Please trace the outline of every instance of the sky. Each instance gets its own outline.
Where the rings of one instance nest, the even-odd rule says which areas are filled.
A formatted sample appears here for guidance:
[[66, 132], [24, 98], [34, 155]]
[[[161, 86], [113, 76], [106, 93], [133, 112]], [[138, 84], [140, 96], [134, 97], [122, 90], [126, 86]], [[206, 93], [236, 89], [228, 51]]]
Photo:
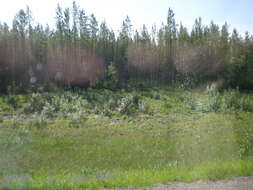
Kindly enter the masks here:
[[[166, 22], [168, 8], [172, 8], [174, 10], [177, 23], [181, 22], [190, 29], [191, 29], [195, 19], [201, 16], [204, 24], [209, 24], [212, 20], [216, 23], [220, 25], [224, 24], [226, 20], [230, 26], [230, 31], [236, 27], [241, 34], [248, 30], [253, 35], [253, 16], [252, 12], [253, 8], [253, 0], [76, 0], [77, 4], [86, 11], [87, 14], [94, 13], [99, 22], [106, 20], [108, 25], [117, 32], [126, 16], [129, 16], [135, 29], [140, 29], [144, 23], [150, 28], [154, 24], [160, 25], [162, 22]], [[18, 10], [23, 9], [28, 5], [32, 11], [34, 17], [36, 21], [44, 25], [49, 24], [50, 26], [54, 26], [55, 20], [55, 11], [58, 2], [63, 7], [70, 7], [72, 4], [72, 0], [0, 0], [1, 4], [0, 9], [0, 21], [11, 24], [14, 17]]]

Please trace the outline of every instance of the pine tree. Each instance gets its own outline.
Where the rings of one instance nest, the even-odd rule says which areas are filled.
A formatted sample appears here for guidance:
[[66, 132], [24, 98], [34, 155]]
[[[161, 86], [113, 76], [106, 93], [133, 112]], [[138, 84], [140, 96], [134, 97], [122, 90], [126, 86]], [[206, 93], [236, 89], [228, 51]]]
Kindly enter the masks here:
[[241, 41], [237, 30], [235, 29], [234, 29], [231, 37], [230, 44], [231, 49], [230, 52], [231, 57], [237, 57], [239, 56], [241, 47], [239, 46], [241, 46], [241, 42], [239, 41]]
[[81, 47], [84, 48], [88, 49], [89, 46], [90, 34], [88, 19], [88, 17], [86, 15], [84, 10], [82, 10], [84, 9], [80, 10], [79, 15], [79, 21], [80, 27], [79, 31], [81, 40]]
[[75, 1], [73, 1], [72, 6], [73, 23], [72, 29], [72, 33], [74, 44], [75, 47], [77, 44], [77, 40], [79, 37], [78, 31], [79, 25], [78, 26], [79, 22], [78, 18], [79, 12], [79, 8], [77, 6]]
[[99, 29], [98, 28], [98, 22], [95, 16], [93, 15], [95, 14], [91, 14], [90, 18], [89, 19], [90, 23], [89, 21], [90, 24], [89, 24], [91, 39], [91, 48], [94, 53], [96, 51], [97, 41], [97, 37]]
[[151, 38], [147, 28], [144, 24], [141, 32], [141, 38], [140, 36], [142, 43], [146, 44], [150, 44], [151, 42]]
[[182, 25], [182, 23], [180, 23], [180, 25], [178, 37], [178, 46], [181, 47], [185, 45], [186, 45], [189, 40], [189, 36], [187, 28]]
[[222, 26], [221, 33], [221, 38], [220, 40], [222, 50], [223, 48], [226, 52], [228, 50], [229, 46], [229, 28], [227, 23], [226, 23]]
[[164, 32], [165, 38], [164, 36], [165, 42], [165, 64], [162, 65], [162, 70], [164, 71], [162, 74], [164, 82], [165, 80], [167, 83], [171, 83], [174, 79], [175, 75], [175, 65], [174, 61], [176, 54], [176, 44], [177, 32], [175, 19], [174, 17], [175, 15], [172, 9], [169, 9], [168, 12], [167, 20], [167, 24], [165, 27], [165, 34]]
[[120, 81], [122, 81], [122, 79], [128, 79], [129, 77], [129, 69], [127, 65], [128, 61], [127, 58], [127, 54], [128, 48], [132, 42], [132, 26], [130, 18], [127, 16], [125, 20], [123, 22], [121, 28], [121, 32], [120, 30], [119, 36], [117, 40], [116, 47], [116, 51], [115, 60], [116, 68], [118, 69], [120, 77]]
[[125, 20], [123, 22], [120, 34], [120, 38], [123, 39], [123, 38], [129, 41], [131, 40], [132, 36], [132, 26], [130, 18], [127, 16]]
[[70, 23], [70, 19], [71, 15], [70, 14], [70, 10], [69, 8], [65, 8], [64, 12], [63, 23], [63, 29], [66, 46], [71, 46], [71, 34]]
[[98, 38], [99, 38], [98, 41], [98, 46], [99, 54], [104, 60], [108, 65], [111, 60], [110, 55], [111, 53], [109, 37], [110, 39], [110, 31], [107, 26], [106, 22], [104, 22], [106, 21], [102, 22], [100, 26]]
[[64, 25], [63, 16], [62, 9], [58, 3], [56, 11], [56, 28], [57, 36], [59, 36], [59, 40], [62, 48], [63, 45], [64, 35], [64, 33], [63, 35], [64, 31]]
[[195, 20], [195, 23], [192, 30], [191, 35], [191, 40], [193, 44], [200, 44], [202, 42], [203, 36], [203, 30], [202, 19], [200, 16], [199, 18]]

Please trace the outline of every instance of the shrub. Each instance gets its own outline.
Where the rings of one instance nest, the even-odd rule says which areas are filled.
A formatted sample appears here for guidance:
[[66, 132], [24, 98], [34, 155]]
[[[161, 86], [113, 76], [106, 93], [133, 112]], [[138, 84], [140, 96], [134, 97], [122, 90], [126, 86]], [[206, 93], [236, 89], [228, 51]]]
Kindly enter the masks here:
[[161, 98], [161, 96], [159, 92], [158, 93], [158, 89], [157, 91], [154, 90], [150, 91], [142, 91], [141, 95], [142, 93], [142, 96], [145, 96], [156, 100], [160, 100]]
[[87, 117], [85, 116], [85, 112], [84, 114], [81, 110], [80, 112], [77, 112], [73, 114], [72, 115], [70, 119], [69, 127], [70, 126], [72, 128], [78, 128], [83, 127], [84, 123], [87, 121]]
[[26, 103], [23, 107], [24, 112], [27, 113], [33, 114], [34, 113], [40, 113], [44, 115], [46, 117], [53, 117], [58, 116], [60, 115], [64, 117], [80, 111], [87, 107], [87, 100], [84, 99], [80, 94], [68, 92], [66, 92], [62, 95], [56, 94], [55, 95], [46, 93], [41, 94], [39, 93], [35, 93], [30, 97], [29, 102]]
[[40, 114], [42, 115], [36, 115], [34, 119], [33, 119], [28, 122], [28, 126], [31, 128], [42, 129], [47, 127], [48, 125], [46, 118], [45, 119], [44, 115]]
[[223, 105], [222, 104], [223, 100], [223, 96], [219, 93], [211, 93], [211, 95], [209, 101], [210, 110], [215, 112], [220, 111]]
[[106, 73], [106, 77], [102, 80], [99, 80], [95, 82], [92, 86], [93, 88], [98, 89], [105, 89], [116, 90], [119, 86], [119, 81], [118, 72], [114, 64], [110, 64], [107, 69]]
[[228, 91], [224, 91], [223, 93], [215, 92], [210, 94], [209, 97], [209, 105], [210, 111], [216, 111], [214, 112], [221, 111], [225, 112], [228, 111], [238, 111], [253, 112], [253, 98], [251, 95], [245, 94], [240, 93], [239, 90], [232, 90]]
[[25, 102], [26, 101], [24, 96], [20, 95], [19, 95], [9, 94], [11, 95], [6, 95], [5, 98], [6, 105], [7, 104], [11, 107], [15, 109], [20, 108]]
[[131, 95], [121, 99], [119, 103], [118, 109], [119, 113], [123, 114], [130, 115], [134, 113], [139, 109], [140, 101], [140, 97], [136, 95]]
[[226, 74], [227, 82], [227, 86], [229, 86], [235, 88], [239, 87], [240, 89], [247, 90], [252, 90], [253, 88], [253, 45], [251, 48], [238, 58], [234, 58]]
[[31, 97], [28, 103], [25, 104], [23, 108], [24, 112], [27, 113], [41, 112], [43, 109], [46, 103], [46, 99], [47, 101], [50, 97], [46, 95], [43, 95], [39, 93], [33, 93], [31, 96]]

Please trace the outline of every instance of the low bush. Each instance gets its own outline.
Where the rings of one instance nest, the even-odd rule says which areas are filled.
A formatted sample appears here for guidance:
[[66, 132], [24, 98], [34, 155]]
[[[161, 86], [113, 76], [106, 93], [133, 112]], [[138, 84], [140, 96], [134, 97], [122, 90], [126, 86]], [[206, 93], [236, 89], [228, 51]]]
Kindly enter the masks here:
[[224, 91], [223, 93], [215, 92], [210, 94], [209, 97], [209, 106], [211, 111], [224, 111], [222, 112], [231, 111], [238, 111], [253, 112], [253, 98], [251, 95], [245, 94], [240, 93], [238, 90], [232, 90], [228, 91]]

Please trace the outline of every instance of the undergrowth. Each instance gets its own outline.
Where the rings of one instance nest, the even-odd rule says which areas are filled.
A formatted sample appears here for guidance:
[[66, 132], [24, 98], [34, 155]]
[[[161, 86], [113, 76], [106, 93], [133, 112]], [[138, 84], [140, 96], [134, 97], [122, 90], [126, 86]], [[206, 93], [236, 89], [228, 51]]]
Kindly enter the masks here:
[[66, 91], [62, 93], [50, 93], [14, 94], [0, 96], [0, 180], [4, 189], [92, 189], [148, 186], [159, 183], [166, 183], [176, 181], [215, 180], [240, 176], [251, 176], [253, 172], [253, 122], [252, 118], [253, 106], [252, 94], [241, 93], [235, 90], [219, 92], [215, 91], [211, 92], [186, 91], [182, 89], [150, 88], [144, 88], [140, 90], [136, 89], [128, 90], [123, 89], [116, 91], [108, 90], [88, 89], [84, 91]]

